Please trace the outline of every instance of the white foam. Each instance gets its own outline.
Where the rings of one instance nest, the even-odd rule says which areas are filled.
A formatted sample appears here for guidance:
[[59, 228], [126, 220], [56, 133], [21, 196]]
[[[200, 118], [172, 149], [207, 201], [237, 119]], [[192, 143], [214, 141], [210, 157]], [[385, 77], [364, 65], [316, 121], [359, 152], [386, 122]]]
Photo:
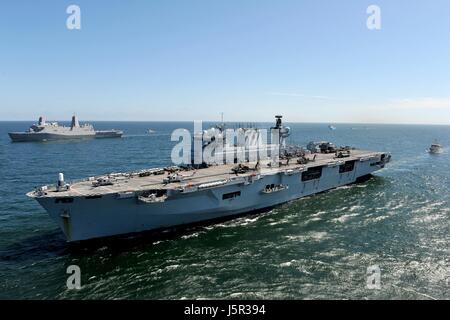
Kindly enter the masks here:
[[347, 221], [351, 218], [360, 215], [356, 213], [353, 214], [346, 214], [334, 219], [331, 220], [334, 222], [345, 223]]

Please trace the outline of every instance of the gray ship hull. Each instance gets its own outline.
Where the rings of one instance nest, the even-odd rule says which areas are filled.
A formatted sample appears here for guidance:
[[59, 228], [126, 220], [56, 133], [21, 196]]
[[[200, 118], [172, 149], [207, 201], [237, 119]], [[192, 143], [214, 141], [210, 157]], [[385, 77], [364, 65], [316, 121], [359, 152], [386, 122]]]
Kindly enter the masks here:
[[86, 139], [93, 138], [96, 136], [93, 134], [75, 134], [69, 135], [65, 134], [43, 133], [9, 133], [10, 138], [14, 142], [34, 142], [53, 141], [57, 140], [80, 139]]
[[96, 131], [95, 134], [95, 138], [118, 138], [122, 137], [123, 133], [122, 131], [115, 130], [113, 131]]
[[40, 142], [51, 141], [64, 140], [81, 139], [104, 138], [120, 138], [124, 134], [120, 131], [101, 131], [99, 132], [86, 133], [74, 134], [63, 134], [43, 132], [31, 133], [26, 132], [8, 133], [12, 142]]
[[[355, 163], [354, 169], [349, 172], [341, 173], [338, 166], [323, 166], [320, 178], [302, 182], [302, 173], [281, 171], [275, 174], [257, 176], [243, 183], [229, 184], [189, 193], [175, 194], [167, 200], [162, 202], [143, 203], [134, 196], [129, 196], [113, 193], [93, 196], [57, 198], [51, 197], [36, 197], [37, 201], [48, 211], [64, 233], [69, 242], [134, 233], [202, 222], [222, 218], [230, 217], [252, 211], [271, 207], [307, 196], [356, 182], [360, 178], [370, 175], [371, 173], [384, 167], [384, 163], [361, 159]], [[269, 184], [285, 185], [285, 189], [270, 193], [261, 192]], [[225, 198], [224, 194], [235, 194], [235, 197]]]

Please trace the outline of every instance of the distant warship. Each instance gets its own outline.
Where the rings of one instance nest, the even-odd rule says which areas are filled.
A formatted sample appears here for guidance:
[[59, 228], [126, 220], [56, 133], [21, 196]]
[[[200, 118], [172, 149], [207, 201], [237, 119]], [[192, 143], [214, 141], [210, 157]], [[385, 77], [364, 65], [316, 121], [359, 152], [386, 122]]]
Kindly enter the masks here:
[[95, 131], [92, 125], [88, 124], [80, 125], [76, 116], [74, 114], [70, 127], [61, 126], [56, 122], [47, 123], [42, 116], [39, 119], [38, 123], [33, 125], [25, 132], [12, 132], [8, 134], [13, 142], [44, 141], [87, 138], [115, 138], [123, 136], [123, 131], [117, 130]]
[[[240, 214], [263, 209], [341, 186], [364, 180], [374, 172], [385, 167], [391, 158], [390, 153], [360, 150], [348, 147], [338, 147], [331, 143], [323, 141], [309, 143], [306, 149], [284, 144], [291, 130], [282, 124], [281, 116], [277, 116], [276, 123], [271, 129], [279, 132], [278, 154], [274, 163], [273, 153], [270, 158], [253, 160], [245, 156], [244, 163], [204, 163], [200, 166], [188, 165], [149, 169], [125, 173], [113, 173], [77, 181], [71, 183], [64, 181], [64, 175], [60, 172], [57, 184], [40, 187], [26, 194], [39, 202], [61, 228], [69, 242], [166, 228], [232, 217]], [[206, 148], [223, 133], [223, 125], [195, 134], [194, 139], [208, 136], [202, 147]], [[243, 128], [248, 132], [251, 128]], [[227, 154], [233, 150], [228, 148]], [[232, 141], [228, 145], [233, 147]]]

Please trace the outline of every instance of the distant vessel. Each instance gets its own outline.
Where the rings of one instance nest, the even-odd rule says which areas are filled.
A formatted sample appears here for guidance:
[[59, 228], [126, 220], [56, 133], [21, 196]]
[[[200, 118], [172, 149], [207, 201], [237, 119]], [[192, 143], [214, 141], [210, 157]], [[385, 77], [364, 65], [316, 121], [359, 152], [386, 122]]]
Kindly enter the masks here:
[[147, 132], [149, 134], [157, 132], [156, 131], [152, 129], [148, 129]]
[[336, 130], [336, 127], [332, 125], [329, 125], [328, 128], [333, 131]]
[[[247, 156], [248, 148], [244, 149], [245, 156], [243, 162], [222, 164], [213, 162], [204, 163], [199, 167], [195, 165], [176, 166], [97, 176], [69, 183], [64, 181], [64, 175], [60, 174], [56, 185], [44, 186], [26, 194], [39, 202], [61, 228], [69, 242], [166, 228], [234, 216], [244, 213], [267, 208], [334, 188], [363, 180], [374, 172], [385, 167], [391, 157], [389, 153], [354, 149], [347, 147], [340, 148], [328, 142], [313, 142], [308, 145], [308, 150], [294, 146], [286, 146], [285, 142], [290, 133], [290, 129], [282, 125], [281, 116], [276, 116], [276, 124], [271, 129], [278, 133], [280, 150], [272, 151], [279, 153], [277, 157], [253, 159]], [[193, 140], [203, 144], [200, 153], [211, 145], [224, 131], [219, 126], [195, 134]], [[227, 141], [222, 156], [231, 152], [237, 151], [233, 141]], [[246, 132], [250, 135], [255, 129], [247, 128]]]
[[39, 119], [38, 124], [34, 124], [25, 132], [14, 132], [8, 133], [13, 142], [47, 141], [69, 139], [92, 138], [118, 138], [123, 135], [123, 131], [115, 130], [95, 131], [92, 125], [88, 124], [80, 125], [76, 116], [74, 114], [70, 127], [61, 126], [56, 122], [46, 123], [42, 115]]
[[431, 144], [430, 148], [428, 150], [429, 153], [433, 154], [437, 154], [442, 153], [442, 145], [440, 144], [436, 141], [435, 142]]

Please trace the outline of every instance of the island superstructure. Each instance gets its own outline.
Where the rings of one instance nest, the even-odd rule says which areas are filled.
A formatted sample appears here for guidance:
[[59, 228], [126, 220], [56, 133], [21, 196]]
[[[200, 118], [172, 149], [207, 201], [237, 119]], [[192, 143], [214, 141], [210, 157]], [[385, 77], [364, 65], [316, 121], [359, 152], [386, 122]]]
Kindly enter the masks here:
[[[272, 157], [239, 163], [191, 165], [157, 168], [125, 173], [114, 173], [102, 176], [92, 177], [70, 183], [65, 182], [63, 174], [60, 174], [57, 184], [38, 188], [27, 194], [42, 205], [61, 228], [69, 242], [134, 233], [151, 230], [168, 228], [222, 218], [227, 218], [245, 213], [272, 207], [293, 200], [359, 181], [369, 176], [374, 172], [383, 168], [390, 160], [390, 154], [383, 152], [360, 150], [347, 147], [339, 148], [328, 142], [311, 142], [307, 149], [284, 146], [280, 149], [276, 165]], [[281, 145], [291, 131], [282, 124], [280, 115], [273, 129], [279, 130]]]
[[96, 131], [92, 125], [88, 124], [80, 125], [77, 116], [73, 115], [70, 127], [61, 126], [56, 122], [46, 122], [42, 116], [39, 119], [38, 123], [33, 125], [25, 132], [10, 132], [9, 135], [13, 142], [49, 141], [56, 140], [90, 138], [118, 138], [123, 135], [123, 131], [119, 130], [114, 130]]

